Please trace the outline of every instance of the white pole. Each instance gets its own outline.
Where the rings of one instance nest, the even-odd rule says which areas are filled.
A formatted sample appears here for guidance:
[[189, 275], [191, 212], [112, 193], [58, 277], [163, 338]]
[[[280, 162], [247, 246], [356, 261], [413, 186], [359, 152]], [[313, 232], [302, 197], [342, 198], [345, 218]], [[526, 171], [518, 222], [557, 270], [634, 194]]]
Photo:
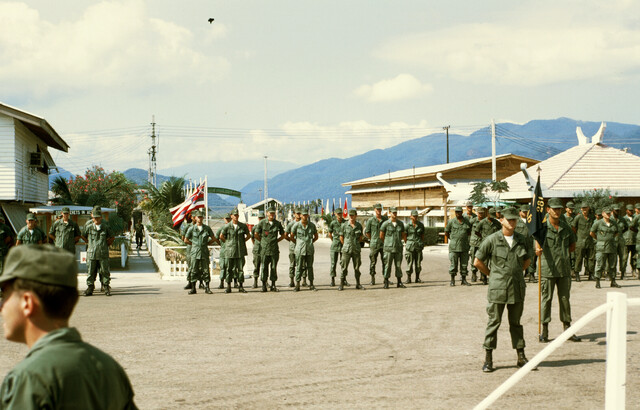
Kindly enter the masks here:
[[497, 181], [496, 164], [496, 138], [495, 125], [495, 121], [496, 120], [492, 119], [491, 124], [491, 129], [492, 159], [492, 181]]
[[208, 177], [209, 176], [205, 175], [205, 184], [204, 188], [205, 204], [205, 223], [209, 224], [208, 223]]
[[267, 173], [267, 156], [264, 156], [264, 199], [266, 200], [268, 197], [268, 187], [267, 178], [268, 180]]
[[607, 292], [607, 302], [611, 302], [613, 305], [611, 309], [607, 311], [607, 321], [606, 332], [607, 330], [606, 351], [607, 355], [606, 360], [605, 391], [605, 410], [625, 409], [626, 359], [627, 308], [627, 297], [625, 293], [619, 292]]

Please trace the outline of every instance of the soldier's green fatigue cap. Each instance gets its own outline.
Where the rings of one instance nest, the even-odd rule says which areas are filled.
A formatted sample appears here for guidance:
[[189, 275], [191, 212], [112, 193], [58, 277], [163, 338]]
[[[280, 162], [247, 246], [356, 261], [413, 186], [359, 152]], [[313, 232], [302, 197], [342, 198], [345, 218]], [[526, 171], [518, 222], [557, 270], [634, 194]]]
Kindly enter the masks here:
[[514, 207], [508, 207], [501, 211], [502, 216], [507, 219], [515, 219], [519, 218], [519, 214], [518, 213]]
[[397, 208], [395, 207], [391, 207], [390, 210], [390, 212], [395, 213], [397, 213]]
[[237, 208], [234, 208], [231, 212], [230, 214], [233, 215], [239, 215], [239, 212]]
[[231, 219], [231, 214], [230, 212], [226, 214], [224, 218], [227, 219]]
[[548, 206], [551, 208], [564, 208], [562, 201], [560, 198], [550, 198], [548, 202]]
[[471, 201], [467, 201], [465, 204], [465, 206], [473, 206], [473, 202]]
[[463, 210], [461, 206], [457, 206], [456, 208], [455, 206], [455, 212], [462, 212]]
[[581, 208], [590, 208], [589, 204], [586, 202], [582, 202], [581, 204]]
[[634, 205], [628, 204], [626, 206], [627, 211], [628, 210], [632, 210], [634, 209], [633, 206]]
[[572, 210], [575, 206], [574, 202], [570, 201], [566, 203], [565, 207], [570, 208], [572, 208]]
[[479, 211], [485, 212], [487, 211], [487, 207], [483, 206], [481, 206], [476, 209]]
[[357, 213], [356, 209], [353, 209], [353, 208], [349, 210], [349, 215], [357, 215]]
[[602, 213], [602, 209], [601, 208], [597, 208], [595, 211], [595, 214], [599, 214], [598, 215]]
[[379, 203], [378, 203], [374, 205], [374, 209], [382, 209], [382, 205]]
[[94, 217], [102, 217], [102, 215], [101, 208], [94, 208], [92, 211], [91, 216]]
[[601, 210], [606, 213], [611, 213], [612, 211], [611, 207], [610, 206], [606, 206]]
[[411, 216], [419, 216], [418, 213], [418, 211], [416, 210], [412, 210], [411, 212]]
[[305, 206], [302, 210], [301, 214], [304, 215], [309, 215], [309, 209], [306, 207]]
[[496, 212], [495, 208], [494, 207], [490, 207], [488, 210], [488, 211], [491, 216], [495, 216]]
[[265, 212], [262, 210], [260, 210], [258, 214], [259, 219], [260, 217], [263, 218], [265, 217]]
[[70, 213], [70, 208], [65, 206], [66, 207], [62, 207], [61, 212], [64, 213]]
[[498, 212], [502, 213], [503, 207], [501, 206], [497, 206], [495, 209], [496, 212]]
[[634, 207], [637, 209], [640, 209], [640, 203], [635, 203]]
[[35, 215], [32, 213], [28, 213], [26, 219], [27, 221], [32, 220], [36, 220]]
[[611, 208], [614, 210], [620, 210], [620, 205], [618, 204], [614, 204]]
[[4, 269], [2, 275], [0, 275], [0, 284], [13, 279], [24, 279], [36, 281], [45, 284], [77, 288], [77, 264], [74, 256], [66, 250], [49, 245], [26, 245], [11, 247], [4, 264]]
[[340, 209], [335, 209], [334, 212], [335, 215], [342, 215], [342, 210]]
[[530, 209], [530, 205], [528, 204], [523, 204], [522, 206], [521, 204], [520, 211], [525, 212], [529, 211]]
[[269, 206], [266, 211], [269, 212], [275, 212], [275, 208], [273, 206]]

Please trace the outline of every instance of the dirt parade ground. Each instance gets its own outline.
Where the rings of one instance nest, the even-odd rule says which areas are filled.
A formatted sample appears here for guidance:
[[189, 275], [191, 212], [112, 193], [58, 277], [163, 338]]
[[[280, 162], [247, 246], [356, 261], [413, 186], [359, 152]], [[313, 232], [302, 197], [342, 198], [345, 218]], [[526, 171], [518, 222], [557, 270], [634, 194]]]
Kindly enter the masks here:
[[[448, 261], [445, 245], [424, 249], [423, 284], [411, 284], [405, 289], [383, 289], [381, 284], [369, 286], [368, 248], [363, 249], [363, 291], [355, 290], [352, 271], [347, 279], [353, 285], [340, 292], [330, 287], [328, 241], [322, 240], [316, 244], [315, 266], [317, 291], [294, 292], [288, 286], [288, 262], [286, 244], [282, 242], [278, 284], [280, 293], [251, 289], [252, 279], [246, 280], [248, 294], [225, 294], [215, 286], [214, 294], [187, 295], [183, 281], [162, 281], [145, 251], [130, 258], [130, 270], [113, 272], [113, 296], [82, 297], [70, 323], [79, 329], [85, 340], [110, 353], [126, 369], [135, 390], [135, 400], [140, 408], [274, 408], [278, 407], [349, 408], [472, 408], [516, 371], [516, 353], [511, 347], [505, 311], [493, 363], [498, 369], [489, 375], [481, 372], [484, 356], [482, 345], [486, 323], [486, 287], [477, 282], [470, 286], [449, 286]], [[605, 318], [604, 314], [578, 333], [582, 343], [567, 342], [495, 404], [494, 408], [566, 408], [595, 409], [604, 407], [605, 357]], [[626, 408], [640, 408], [640, 308], [630, 307], [628, 316]], [[592, 281], [572, 284], [571, 302], [574, 322], [607, 299], [608, 281], [597, 291]], [[547, 345], [538, 342], [538, 284], [528, 284], [523, 322], [529, 360]], [[0, 378], [27, 354], [26, 346], [0, 340]], [[640, 279], [626, 279], [619, 282], [628, 297], [640, 297]], [[556, 337], [562, 330], [555, 299], [549, 338]], [[80, 290], [84, 291], [86, 275], [79, 275]], [[377, 282], [383, 282], [379, 266]]]

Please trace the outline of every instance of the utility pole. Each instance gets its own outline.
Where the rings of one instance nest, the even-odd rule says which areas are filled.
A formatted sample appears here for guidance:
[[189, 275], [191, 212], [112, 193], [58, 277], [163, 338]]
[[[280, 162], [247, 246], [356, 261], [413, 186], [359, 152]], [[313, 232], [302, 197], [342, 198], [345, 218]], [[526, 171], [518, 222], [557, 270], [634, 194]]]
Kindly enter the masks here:
[[450, 124], [449, 126], [442, 127], [444, 128], [442, 129], [446, 131], [446, 162], [448, 165], [449, 161], [449, 132]]
[[492, 119], [491, 124], [491, 129], [492, 157], [492, 181], [497, 181], [496, 162], [496, 140], [495, 121], [496, 120]]
[[266, 200], [268, 197], [268, 192], [267, 173], [267, 156], [264, 156], [264, 199]]
[[155, 116], [152, 116], [152, 133], [151, 137], [152, 141], [151, 147], [148, 151], [149, 157], [148, 182], [157, 188], [156, 163], [156, 156], [157, 150], [155, 130]]

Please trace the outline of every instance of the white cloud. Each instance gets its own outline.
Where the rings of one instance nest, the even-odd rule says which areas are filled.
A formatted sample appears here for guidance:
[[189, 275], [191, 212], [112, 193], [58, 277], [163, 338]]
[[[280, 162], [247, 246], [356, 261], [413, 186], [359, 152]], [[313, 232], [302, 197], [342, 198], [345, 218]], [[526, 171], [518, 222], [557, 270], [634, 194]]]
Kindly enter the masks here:
[[619, 2], [615, 4], [616, 14], [612, 13], [608, 1], [601, 5], [577, 3], [572, 7], [563, 8], [556, 1], [552, 6], [553, 13], [544, 5], [536, 5], [540, 10], [530, 13], [525, 9], [517, 9], [507, 18], [495, 19], [499, 22], [454, 25], [445, 29], [417, 33], [392, 40], [382, 45], [373, 53], [379, 58], [395, 62], [404, 66], [425, 68], [439, 76], [476, 84], [516, 85], [535, 86], [573, 80], [598, 79], [605, 81], [618, 81], [637, 75], [640, 70], [640, 26], [638, 22], [638, 3]]
[[0, 59], [4, 62], [0, 66], [0, 83], [7, 94], [45, 96], [52, 93], [71, 93], [111, 87], [133, 90], [149, 90], [158, 86], [177, 87], [186, 80], [195, 84], [209, 83], [223, 76], [228, 70], [229, 63], [223, 58], [210, 56], [200, 51], [201, 46], [198, 42], [208, 43], [225, 35], [226, 27], [219, 25], [205, 36], [196, 38], [190, 30], [171, 22], [149, 17], [144, 0], [119, 1], [104, 1], [88, 6], [77, 20], [54, 23], [42, 19], [38, 11], [22, 3], [0, 3]]
[[400, 74], [394, 78], [382, 80], [371, 85], [363, 85], [359, 87], [354, 91], [356, 95], [372, 102], [396, 101], [401, 100], [412, 99], [431, 92], [434, 88], [429, 84], [423, 84], [413, 76], [409, 74]]

